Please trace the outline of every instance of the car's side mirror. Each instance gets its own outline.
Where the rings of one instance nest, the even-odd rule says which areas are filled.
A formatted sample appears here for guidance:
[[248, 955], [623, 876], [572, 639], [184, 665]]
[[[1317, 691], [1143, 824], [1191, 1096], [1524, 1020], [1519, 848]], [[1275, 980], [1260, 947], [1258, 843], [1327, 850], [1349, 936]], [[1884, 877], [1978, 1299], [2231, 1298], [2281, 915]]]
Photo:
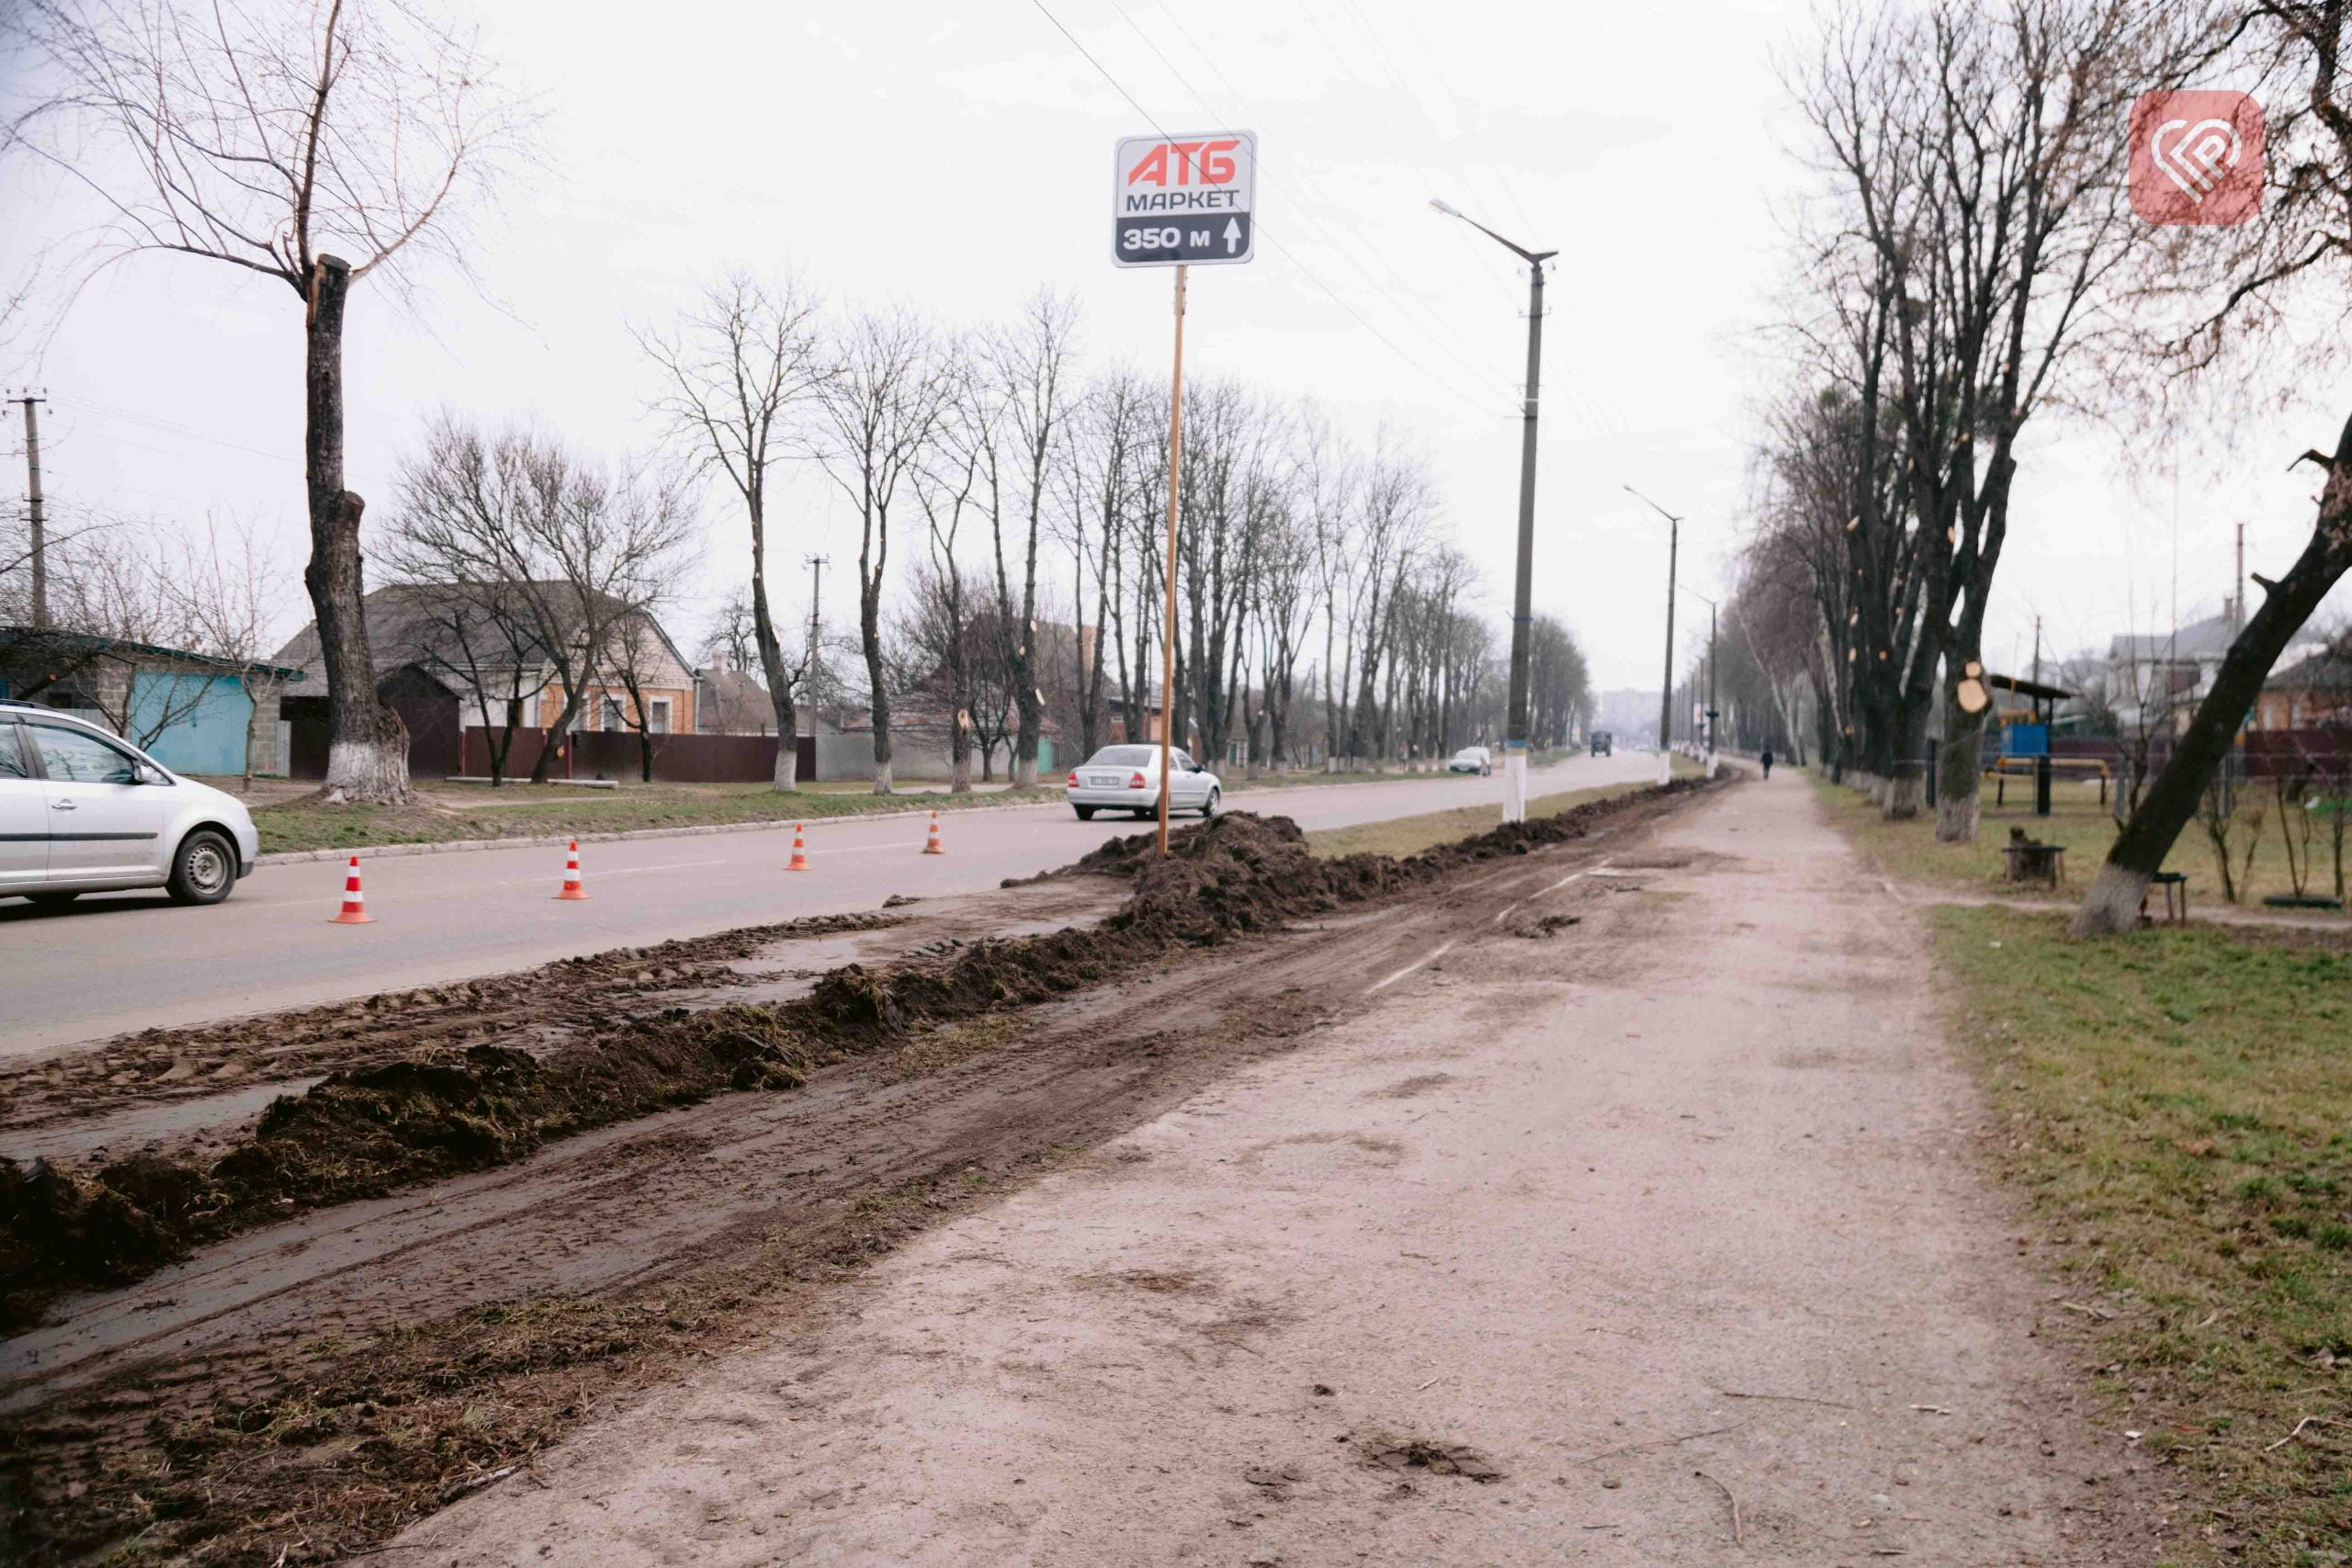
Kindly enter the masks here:
[[135, 765], [134, 773], [134, 782], [140, 784], [164, 784], [170, 782], [168, 775], [151, 764], [141, 762]]

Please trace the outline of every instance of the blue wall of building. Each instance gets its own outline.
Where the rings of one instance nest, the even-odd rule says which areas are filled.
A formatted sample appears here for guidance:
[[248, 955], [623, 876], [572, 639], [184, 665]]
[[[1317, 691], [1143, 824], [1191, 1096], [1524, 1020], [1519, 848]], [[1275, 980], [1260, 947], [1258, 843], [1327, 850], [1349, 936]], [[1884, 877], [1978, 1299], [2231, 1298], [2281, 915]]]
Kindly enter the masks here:
[[190, 774], [241, 775], [245, 768], [246, 742], [254, 705], [236, 677], [142, 671], [133, 674], [130, 704], [131, 737], [136, 741], [167, 716], [173, 722], [143, 747], [156, 760], [175, 772]]

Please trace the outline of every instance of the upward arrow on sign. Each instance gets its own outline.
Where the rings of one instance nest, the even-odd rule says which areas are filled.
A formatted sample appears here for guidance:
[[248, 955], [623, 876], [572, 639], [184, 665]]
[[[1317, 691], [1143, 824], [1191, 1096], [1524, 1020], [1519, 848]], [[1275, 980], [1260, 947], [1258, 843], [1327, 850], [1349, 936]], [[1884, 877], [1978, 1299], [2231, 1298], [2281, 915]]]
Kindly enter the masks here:
[[1238, 219], [1229, 219], [1224, 235], [1228, 254], [1234, 254], [1238, 250], [1240, 240], [1241, 231]]

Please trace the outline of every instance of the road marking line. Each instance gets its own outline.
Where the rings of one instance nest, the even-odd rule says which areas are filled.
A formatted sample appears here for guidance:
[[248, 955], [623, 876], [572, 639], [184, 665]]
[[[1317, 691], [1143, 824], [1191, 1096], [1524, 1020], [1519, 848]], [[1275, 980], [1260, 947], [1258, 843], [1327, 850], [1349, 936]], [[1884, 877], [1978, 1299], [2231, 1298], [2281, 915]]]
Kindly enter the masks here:
[[1489, 923], [1498, 924], [1513, 911], [1526, 903], [1544, 897], [1581, 877], [1589, 875], [1614, 874], [1614, 869], [1605, 863], [1600, 865], [1570, 873], [1527, 898], [1515, 901], [1498, 913]]
[[1421, 959], [1398, 970], [1370, 987], [1365, 994], [1370, 995], [1382, 989], [1442, 957], [1455, 944], [1449, 942]]

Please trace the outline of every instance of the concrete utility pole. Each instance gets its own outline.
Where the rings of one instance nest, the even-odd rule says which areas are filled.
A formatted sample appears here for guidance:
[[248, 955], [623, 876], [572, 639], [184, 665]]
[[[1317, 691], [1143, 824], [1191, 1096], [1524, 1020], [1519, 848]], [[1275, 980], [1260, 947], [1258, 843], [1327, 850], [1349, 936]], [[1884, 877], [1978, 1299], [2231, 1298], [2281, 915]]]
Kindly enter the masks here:
[[14, 400], [23, 405], [28, 468], [28, 539], [31, 584], [31, 617], [34, 629], [46, 629], [49, 626], [44, 501], [42, 490], [36, 407], [45, 400], [28, 393]]
[[2245, 547], [2245, 525], [2241, 521], [2235, 525], [2235, 572], [2232, 618], [2233, 635], [2243, 630], [2246, 620]]
[[821, 571], [831, 562], [828, 556], [812, 554], [804, 558], [804, 562], [810, 567], [812, 574], [811, 599], [808, 649], [808, 694], [813, 715], [817, 705], [821, 669], [820, 618], [820, 597]]
[[1658, 784], [1663, 785], [1670, 781], [1670, 739], [1673, 672], [1675, 591], [1679, 549], [1679, 524], [1682, 520], [1629, 485], [1623, 487], [1669, 521], [1669, 558], [1666, 605], [1665, 660], [1657, 743], [1658, 756]]
[[1462, 220], [1528, 263], [1530, 276], [1529, 334], [1523, 402], [1523, 424], [1513, 618], [1505, 750], [1503, 821], [1515, 822], [1525, 819], [1529, 727], [1530, 649], [1532, 613], [1532, 570], [1544, 263], [1558, 252], [1531, 252], [1508, 240], [1441, 200], [1431, 198], [1432, 209]]

